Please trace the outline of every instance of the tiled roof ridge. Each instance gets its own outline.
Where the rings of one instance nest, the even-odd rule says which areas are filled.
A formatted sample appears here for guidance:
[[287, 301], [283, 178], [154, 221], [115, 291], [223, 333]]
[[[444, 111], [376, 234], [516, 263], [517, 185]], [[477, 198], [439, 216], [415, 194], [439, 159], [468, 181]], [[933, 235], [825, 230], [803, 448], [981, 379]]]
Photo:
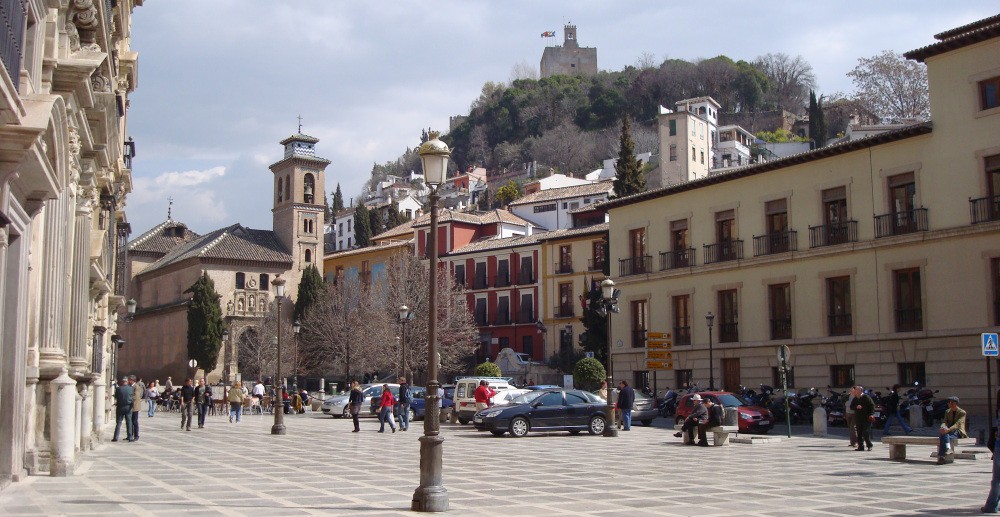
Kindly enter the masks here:
[[[927, 58], [987, 40], [1000, 37], [1000, 14], [948, 31], [938, 34], [948, 36], [935, 43], [906, 52], [902, 55], [908, 59], [924, 62]], [[962, 32], [954, 33], [964, 27], [971, 28]]]
[[[171, 226], [171, 222], [175, 226], [182, 226], [189, 231], [187, 225], [181, 222], [168, 218], [168, 219], [158, 224], [135, 239], [128, 243], [127, 247], [130, 248], [136, 245], [138, 245], [148, 240], [157, 234], [159, 230]], [[194, 231], [193, 234], [197, 235]]]
[[[531, 193], [511, 202], [508, 206], [520, 205], [543, 201], [548, 201], [582, 195], [588, 195], [588, 193], [600, 193], [606, 186], [609, 191], [613, 188], [612, 179], [605, 179], [589, 183], [546, 189]], [[580, 192], [572, 192], [572, 189], [582, 191]], [[559, 195], [564, 193], [568, 195]]]

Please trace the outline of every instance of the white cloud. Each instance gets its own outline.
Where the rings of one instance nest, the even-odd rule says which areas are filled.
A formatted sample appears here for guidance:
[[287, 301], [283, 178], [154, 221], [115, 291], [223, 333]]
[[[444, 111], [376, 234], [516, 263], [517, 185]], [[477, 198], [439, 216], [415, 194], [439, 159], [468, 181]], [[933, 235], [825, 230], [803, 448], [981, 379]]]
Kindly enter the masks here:
[[217, 166], [204, 170], [193, 170], [178, 172], [169, 172], [163, 173], [153, 179], [155, 186], [162, 189], [168, 189], [182, 187], [190, 187], [206, 183], [217, 177], [221, 177], [225, 175], [226, 169], [224, 166]]

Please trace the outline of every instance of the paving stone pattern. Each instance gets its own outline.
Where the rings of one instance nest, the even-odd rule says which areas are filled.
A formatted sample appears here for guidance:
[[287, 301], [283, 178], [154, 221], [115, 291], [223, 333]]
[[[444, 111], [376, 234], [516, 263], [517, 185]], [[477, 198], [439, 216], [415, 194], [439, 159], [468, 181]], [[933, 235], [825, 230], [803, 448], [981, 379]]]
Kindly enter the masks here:
[[[887, 447], [877, 443], [873, 452], [855, 452], [842, 437], [824, 438], [797, 435], [773, 444], [702, 448], [683, 446], [664, 422], [653, 427], [638, 426], [614, 439], [562, 433], [499, 439], [466, 426], [444, 425], [445, 485], [450, 495], [451, 515], [555, 516], [568, 515], [633, 516], [695, 515], [699, 516], [976, 515], [985, 498], [991, 474], [989, 455], [944, 466], [935, 465], [928, 447], [912, 447], [907, 462], [889, 462]], [[313, 414], [286, 416], [287, 436], [270, 436], [271, 415], [245, 417], [241, 425], [229, 424], [224, 416], [210, 416], [205, 429], [179, 430], [179, 414], [161, 413], [151, 419], [142, 414], [140, 442], [105, 443], [87, 455], [73, 478], [31, 477], [0, 492], [0, 515], [409, 515], [410, 500], [418, 481], [420, 421], [404, 432], [378, 434], [375, 419], [364, 419], [361, 433], [350, 433], [351, 422]]]

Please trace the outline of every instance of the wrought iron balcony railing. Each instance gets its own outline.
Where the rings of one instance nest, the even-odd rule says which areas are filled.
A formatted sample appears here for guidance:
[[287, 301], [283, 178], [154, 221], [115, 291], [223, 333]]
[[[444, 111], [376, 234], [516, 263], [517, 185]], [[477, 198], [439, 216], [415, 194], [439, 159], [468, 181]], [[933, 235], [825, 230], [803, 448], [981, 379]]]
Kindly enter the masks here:
[[843, 222], [811, 227], [809, 227], [811, 248], [841, 244], [851, 242], [857, 242], [857, 221], [853, 220]]
[[736, 240], [724, 241], [714, 244], [705, 245], [704, 260], [705, 264], [737, 260], [743, 259], [743, 241], [739, 239]]
[[928, 230], [928, 209], [924, 208], [910, 210], [875, 216], [875, 222], [876, 238], [912, 233]]
[[660, 253], [660, 270], [665, 270], [682, 268], [694, 265], [695, 250], [691, 248], [677, 250]]
[[977, 199], [970, 199], [970, 207], [972, 219], [972, 224], [976, 224], [980, 223], [1000, 220], [1000, 196], [993, 196]]
[[632, 257], [621, 259], [619, 259], [619, 276], [627, 276], [647, 273], [651, 272], [651, 256], [646, 255], [644, 256]]
[[797, 232], [794, 230], [787, 230], [753, 237], [754, 246], [754, 255], [759, 256], [783, 253], [791, 251], [797, 251]]

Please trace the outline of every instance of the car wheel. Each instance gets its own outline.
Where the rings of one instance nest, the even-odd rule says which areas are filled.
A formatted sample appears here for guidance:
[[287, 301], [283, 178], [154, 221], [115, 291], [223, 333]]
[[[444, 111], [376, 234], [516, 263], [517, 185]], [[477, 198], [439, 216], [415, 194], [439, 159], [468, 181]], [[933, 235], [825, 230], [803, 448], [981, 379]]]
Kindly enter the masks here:
[[606, 425], [606, 421], [604, 417], [599, 415], [594, 415], [591, 419], [589, 423], [588, 430], [591, 435], [597, 435], [601, 434], [605, 431]]
[[529, 430], [529, 426], [528, 421], [522, 417], [518, 417], [511, 421], [510, 426], [510, 432], [513, 437], [522, 437], [526, 435]]
[[412, 408], [408, 408], [408, 421], [414, 421], [416, 420], [416, 416], [415, 412]]
[[459, 423], [462, 425], [467, 425], [470, 421], [470, 420], [459, 417]]
[[504, 435], [505, 433], [505, 431], [499, 430], [494, 430], [496, 431], [491, 431], [491, 434], [494, 436], [500, 437]]
[[647, 427], [651, 425], [652, 423], [652, 419], [643, 419], [645, 420], [641, 420], [642, 425]]
[[349, 406], [344, 408], [343, 413], [341, 416], [343, 418], [348, 418], [350, 417]]

